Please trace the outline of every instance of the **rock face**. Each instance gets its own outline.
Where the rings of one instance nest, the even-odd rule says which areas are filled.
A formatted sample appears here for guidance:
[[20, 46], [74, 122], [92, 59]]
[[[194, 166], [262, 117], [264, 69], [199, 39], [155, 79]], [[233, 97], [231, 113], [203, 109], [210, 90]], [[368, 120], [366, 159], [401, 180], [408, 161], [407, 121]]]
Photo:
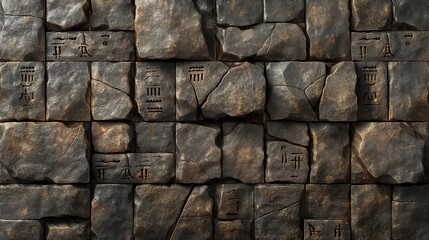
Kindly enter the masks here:
[[95, 152], [106, 153], [115, 153], [126, 152], [131, 149], [132, 143], [134, 137], [134, 133], [133, 128], [129, 125], [125, 123], [115, 122], [93, 122], [91, 126], [92, 138], [92, 144]]
[[44, 18], [45, 8], [44, 0], [30, 0], [23, 2], [19, 2], [19, 4], [15, 2], [7, 0], [0, 0], [0, 5], [3, 10], [4, 15], [26, 16], [32, 16], [38, 18]]
[[392, 21], [392, 0], [381, 0], [377, 1], [367, 0], [351, 0], [351, 16], [352, 14], [351, 22], [351, 26], [353, 30], [358, 31], [364, 31], [385, 30], [389, 27]]
[[350, 240], [350, 226], [348, 222], [341, 220], [324, 220], [304, 219], [304, 240], [319, 239], [327, 239]]
[[100, 0], [91, 0], [91, 8], [92, 12], [91, 19], [91, 23], [92, 29], [99, 30], [134, 30], [134, 12], [135, 8], [132, 0], [112, 0], [108, 1]]
[[0, 239], [7, 239], [26, 240], [24, 239], [33, 240], [43, 240], [43, 228], [40, 222], [36, 220], [0, 220]]
[[305, 20], [303, 19], [305, 12], [305, 0], [264, 0], [264, 22], [302, 22]]
[[[195, 60], [214, 59], [214, 32], [215, 22], [213, 14], [214, 7], [214, 1], [204, 0], [200, 1], [186, 0], [181, 1], [157, 0], [135, 0], [136, 10], [135, 26], [136, 34], [136, 41], [138, 56], [145, 59], [168, 59], [173, 58]], [[189, 38], [183, 38], [183, 36], [189, 36]]]
[[175, 152], [176, 147], [175, 142], [175, 122], [140, 122], [135, 125], [136, 139], [136, 152], [153, 153], [171, 153]]
[[217, 21], [218, 25], [233, 26], [245, 26], [257, 24], [262, 22], [263, 10], [263, 4], [262, 0], [220, 0], [216, 1]]
[[417, 30], [429, 30], [429, 19], [427, 13], [429, 10], [429, 4], [427, 1], [423, 0], [405, 1], [407, 0], [392, 0], [393, 4], [393, 23], [400, 25], [404, 25]]
[[278, 138], [283, 139], [290, 143], [303, 146], [308, 146], [310, 140], [308, 130], [308, 125], [305, 123], [294, 122], [284, 121], [271, 121], [266, 123], [266, 133], [274, 138]]
[[252, 235], [251, 230], [253, 221], [246, 219], [239, 219], [241, 220], [236, 220], [220, 221], [216, 220], [215, 223], [215, 235], [214, 239], [216, 240], [233, 239], [239, 239], [248, 240], [252, 239]]
[[218, 59], [225, 61], [236, 61], [246, 59], [277, 60], [306, 60], [306, 38], [302, 30], [298, 25], [290, 23], [261, 23], [250, 28], [244, 29], [237, 27], [218, 28], [217, 35], [220, 47], [218, 54]]
[[[372, 183], [376, 182], [393, 184], [402, 183], [417, 183], [423, 181], [424, 176], [425, 146], [428, 132], [422, 133], [416, 130], [415, 126], [405, 123], [373, 123], [359, 123], [354, 125], [354, 132], [352, 142], [352, 182], [357, 183]], [[428, 129], [427, 123], [422, 123]]]
[[23, 123], [4, 123], [0, 124], [0, 182], [5, 183], [15, 183], [38, 182], [43, 181], [57, 183], [89, 183], [89, 178], [88, 150], [89, 148], [85, 135], [85, 129], [82, 124], [65, 125], [57, 122], [41, 123], [21, 122]]
[[82, 29], [87, 28], [89, 21], [89, 11], [90, 5], [88, 0], [46, 0], [47, 16], [47, 24], [48, 30], [69, 30]]
[[253, 186], [249, 185], [239, 184], [221, 184], [216, 186], [215, 201], [215, 206], [216, 218], [223, 220], [246, 219], [253, 219], [253, 197]]
[[54, 240], [58, 239], [67, 240], [76, 240], [74, 239], [91, 240], [90, 233], [90, 222], [85, 220], [86, 221], [72, 220], [63, 220], [51, 221], [53, 220], [46, 222], [46, 230], [45, 234], [46, 236], [46, 240]]
[[305, 214], [306, 218], [316, 219], [337, 220], [341, 220], [348, 221], [350, 214], [350, 185], [346, 184], [309, 184], [306, 185], [305, 204]]

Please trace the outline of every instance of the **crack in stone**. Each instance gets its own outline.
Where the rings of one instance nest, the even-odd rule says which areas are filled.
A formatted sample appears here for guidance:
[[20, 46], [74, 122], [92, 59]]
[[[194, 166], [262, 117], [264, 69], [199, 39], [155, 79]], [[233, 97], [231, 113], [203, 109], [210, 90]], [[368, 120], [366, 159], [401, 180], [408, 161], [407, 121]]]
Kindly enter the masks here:
[[294, 202], [289, 205], [277, 210], [264, 214], [261, 216], [255, 219], [255, 221], [256, 221], [262, 218], [277, 212], [282, 211], [293, 206], [294, 205], [300, 203], [301, 200], [297, 200], [299, 201]]
[[265, 54], [268, 54], [270, 48], [272, 43], [272, 38], [273, 38], [272, 36], [275, 28], [277, 24], [275, 23], [274, 23], [272, 28], [268, 37], [264, 42], [261, 47], [256, 54], [256, 56], [260, 56], [264, 54], [259, 53], [264, 49], [265, 44], [266, 46], [267, 41], [269, 41], [268, 46], [266, 49]]
[[129, 96], [129, 94], [122, 90], [118, 88], [114, 87], [109, 84], [106, 83], [101, 80], [93, 78], [91, 79], [98, 82], [99, 82], [109, 87], [125, 94], [128, 96]]
[[192, 186], [187, 195], [179, 213], [178, 216], [175, 221], [170, 228], [168, 232], [169, 234], [167, 235], [169, 235], [167, 239], [171, 239], [171, 237], [176, 229], [179, 219], [180, 221], [181, 215], [182, 215], [185, 208], [194, 189], [194, 187]]
[[111, 216], [112, 214], [114, 218], [115, 217], [121, 219], [130, 224], [134, 224], [133, 223], [132, 219], [127, 219], [119, 216], [111, 210], [103, 205], [102, 203], [95, 198], [94, 197], [93, 202], [94, 202], [99, 206], [104, 209], [108, 212], [109, 212]]
[[43, 21], [45, 21], [45, 19], [43, 19], [43, 18], [31, 15], [21, 15], [7, 14], [3, 14], [3, 16], [7, 16], [18, 17], [33, 17], [39, 19]]
[[368, 6], [360, 1], [361, 0], [356, 0], [356, 2], [362, 5], [368, 9], [375, 13], [381, 17], [389, 21], [390, 23], [390, 18], [389, 20], [388, 16], [386, 16], [382, 14], [381, 14]]

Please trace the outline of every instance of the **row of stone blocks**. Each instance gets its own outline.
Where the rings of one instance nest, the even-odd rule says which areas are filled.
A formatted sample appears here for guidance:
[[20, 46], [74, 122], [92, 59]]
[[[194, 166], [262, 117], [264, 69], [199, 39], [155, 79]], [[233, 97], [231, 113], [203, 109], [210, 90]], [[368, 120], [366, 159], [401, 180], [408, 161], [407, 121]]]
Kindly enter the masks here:
[[[103, 184], [94, 186], [92, 199], [88, 187], [68, 185], [0, 185], [0, 239], [52, 240], [63, 239], [92, 239], [193, 239], [197, 240], [210, 239], [222, 240], [227, 239], [335, 239], [339, 240], [356, 239], [427, 239], [429, 235], [429, 185], [407, 186], [337, 184], [333, 185], [313, 184], [304, 185], [300, 184], [289, 185], [269, 184], [254, 185], [217, 183], [213, 185], [188, 186], [184, 185], [137, 185]], [[45, 230], [39, 220], [45, 223]], [[71, 221], [70, 217], [79, 218]]]

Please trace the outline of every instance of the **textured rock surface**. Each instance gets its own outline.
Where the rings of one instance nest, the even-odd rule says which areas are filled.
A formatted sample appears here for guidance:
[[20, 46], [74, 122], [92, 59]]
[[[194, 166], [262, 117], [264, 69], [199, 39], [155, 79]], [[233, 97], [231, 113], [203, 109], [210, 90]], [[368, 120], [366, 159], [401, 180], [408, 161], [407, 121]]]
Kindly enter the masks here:
[[104, 184], [102, 185], [96, 185], [94, 191], [94, 198], [92, 199], [91, 218], [91, 239], [133, 239], [133, 185], [122, 185]]
[[429, 2], [422, 0], [406, 1], [408, 0], [392, 0], [393, 4], [393, 21], [395, 24], [407, 26], [407, 27], [418, 30], [429, 30], [429, 19], [428, 15], [429, 7]]
[[[149, 59], [168, 59], [173, 58], [195, 60], [214, 59], [214, 32], [215, 22], [213, 14], [214, 7], [214, 1], [203, 0], [201, 1], [185, 0], [181, 1], [157, 0], [135, 0], [136, 10], [135, 26], [137, 43], [136, 41], [138, 55], [142, 58]], [[190, 36], [185, 38], [182, 36]]]
[[222, 220], [243, 219], [253, 219], [254, 215], [253, 210], [253, 197], [253, 186], [249, 185], [239, 184], [221, 184], [216, 186], [215, 199], [215, 210], [216, 214], [215, 217]]
[[0, 0], [0, 5], [3, 10], [4, 15], [25, 16], [32, 16], [38, 18], [44, 18], [45, 8], [44, 0], [35, 0], [19, 1], [19, 3], [15, 1], [5, 0]]
[[[359, 123], [354, 125], [354, 132], [352, 142], [352, 181], [355, 183], [372, 183], [376, 182], [393, 184], [400, 183], [415, 183], [420, 182], [424, 179], [425, 144], [427, 136], [427, 131], [424, 136], [411, 125], [406, 123], [373, 123]], [[428, 125], [424, 123], [427, 129]]]
[[46, 116], [47, 120], [76, 121], [91, 121], [90, 108], [90, 89], [89, 85], [90, 81], [90, 71], [88, 63], [71, 63], [57, 62], [53, 63], [49, 62], [47, 65], [47, 72], [48, 78], [46, 91], [47, 95], [46, 110], [47, 108]]
[[90, 5], [88, 0], [46, 0], [47, 15], [46, 17], [48, 30], [69, 30], [84, 29], [88, 27], [89, 19], [89, 11]]
[[40, 222], [35, 220], [0, 220], [0, 239], [28, 240], [43, 240], [43, 228]]
[[62, 220], [52, 221], [53, 220], [46, 222], [45, 226], [45, 230], [46, 240], [55, 240], [59, 239], [64, 240], [73, 240], [77, 239], [86, 240], [92, 239], [90, 237], [90, 221], [72, 220]]
[[306, 3], [306, 27], [310, 46], [309, 50], [310, 58], [314, 59], [339, 60], [346, 60], [350, 58], [349, 15], [349, 0], [308, 0]]
[[214, 125], [210, 126], [205, 126], [194, 124], [177, 123], [176, 128], [176, 181], [184, 183], [203, 183], [213, 179], [221, 177], [221, 160], [222, 154], [217, 142], [221, 131], [219, 126]]
[[25, 185], [12, 184], [8, 185], [0, 185], [0, 196], [1, 194], [0, 203], [1, 209], [0, 214], [0, 218], [13, 220], [24, 219], [38, 219], [48, 217], [64, 217], [68, 216], [75, 217], [88, 218], [90, 214], [90, 190], [86, 188], [69, 185]]
[[56, 122], [46, 123], [38, 123], [25, 122], [21, 123], [0, 123], [0, 182], [9, 183], [43, 182], [44, 181], [58, 183], [85, 183], [89, 182], [88, 146], [88, 142], [85, 136], [85, 130], [82, 124], [65, 125]]
[[271, 136], [277, 138], [283, 139], [290, 143], [303, 146], [308, 146], [310, 140], [309, 136], [308, 127], [307, 123], [291, 122], [283, 121], [285, 122], [276, 121], [272, 121], [265, 124], [266, 128], [266, 133]]
[[304, 22], [305, 6], [305, 0], [264, 0], [264, 22]]
[[317, 219], [341, 220], [348, 221], [350, 214], [350, 185], [346, 184], [306, 184], [305, 205], [305, 214], [306, 218]]
[[352, 239], [391, 239], [391, 187], [383, 185], [351, 185], [351, 235]]
[[95, 152], [106, 153], [115, 153], [126, 152], [131, 149], [132, 143], [134, 136], [134, 131], [132, 127], [126, 123], [114, 122], [93, 122], [91, 126], [92, 138], [92, 142], [93, 148]]
[[263, 137], [264, 131], [262, 126], [254, 124], [234, 123], [223, 123], [223, 136], [222, 159], [222, 177], [227, 178], [231, 178], [239, 180], [245, 183], [259, 183], [264, 181], [264, 146]]
[[324, 220], [304, 219], [304, 240], [319, 239], [327, 239], [350, 240], [350, 227], [348, 222], [341, 220]]
[[257, 24], [262, 22], [263, 10], [263, 4], [262, 0], [216, 0], [217, 20], [218, 25], [234, 26], [244, 26]]
[[245, 219], [241, 219], [237, 220], [219, 221], [217, 219], [215, 222], [215, 233], [214, 240], [236, 239], [248, 240], [252, 239], [252, 235], [251, 231], [253, 222], [251, 221], [253, 220]]
[[234, 61], [246, 59], [277, 60], [305, 60], [306, 56], [306, 38], [302, 30], [298, 25], [290, 23], [261, 23], [250, 28], [242, 29], [238, 27], [234, 27], [218, 28], [217, 34], [217, 38], [219, 41], [220, 49], [218, 49], [218, 59], [225, 61]]
[[175, 143], [175, 122], [140, 122], [135, 125], [136, 139], [136, 152], [159, 153], [174, 153], [176, 148]]
[[319, 110], [319, 116], [320, 120], [335, 121], [357, 121], [358, 100], [356, 94], [357, 75], [356, 74], [353, 62], [340, 62], [331, 67], [324, 86], [322, 95], [320, 99]]
[[317, 106], [319, 102], [325, 82], [325, 76], [326, 72], [324, 63], [320, 62], [273, 62], [266, 65], [268, 92], [267, 111], [272, 120], [286, 119], [308, 121], [314, 121], [318, 119], [316, 114], [317, 110]]
[[91, 0], [91, 8], [92, 12], [91, 17], [91, 23], [92, 29], [99, 30], [134, 30], [134, 12], [135, 8], [132, 0]]
[[392, 0], [380, 0], [376, 1], [370, 0], [351, 0], [351, 16], [352, 14], [351, 22], [351, 26], [353, 30], [358, 31], [365, 31], [384, 30], [389, 27], [392, 21]]

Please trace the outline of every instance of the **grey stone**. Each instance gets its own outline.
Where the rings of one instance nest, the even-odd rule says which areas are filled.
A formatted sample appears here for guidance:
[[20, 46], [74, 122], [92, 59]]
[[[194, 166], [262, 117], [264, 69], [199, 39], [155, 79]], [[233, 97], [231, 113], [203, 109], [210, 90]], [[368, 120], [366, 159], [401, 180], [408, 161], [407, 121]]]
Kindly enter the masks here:
[[343, 220], [326, 220], [304, 219], [304, 240], [321, 239], [327, 239], [350, 240], [350, 228], [349, 223]]
[[135, 99], [138, 111], [145, 121], [175, 121], [175, 64], [168, 62], [136, 62], [137, 72], [135, 79]]
[[420, 30], [429, 30], [429, 18], [428, 14], [429, 10], [429, 2], [422, 0], [415, 0], [411, 1], [403, 0], [392, 0], [393, 4], [393, 23], [402, 26], [406, 26], [413, 29]]
[[72, 32], [47, 32], [46, 35], [47, 40], [46, 53], [46, 59], [52, 61], [127, 61], [134, 60], [135, 56], [134, 49], [134, 36], [132, 32], [92, 31], [76, 31]]
[[91, 121], [90, 106], [90, 71], [88, 63], [76, 63], [54, 62], [49, 62], [47, 65], [47, 76], [48, 74], [47, 89], [46, 116], [47, 120], [74, 121]]
[[310, 58], [315, 59], [338, 60], [348, 60], [350, 57], [350, 45], [349, 20], [350, 16], [349, 5], [349, 0], [308, 0], [306, 3], [306, 24], [307, 34], [309, 38], [309, 50]]
[[272, 184], [268, 185], [258, 185], [254, 187], [255, 201], [255, 239], [302, 239], [302, 233], [300, 229], [300, 206], [304, 191], [304, 185], [287, 185]]
[[174, 153], [176, 148], [175, 141], [175, 122], [141, 122], [136, 124], [135, 128], [136, 136], [136, 144], [137, 152], [151, 153]]
[[319, 102], [325, 82], [326, 68], [324, 63], [320, 62], [271, 62], [266, 65], [268, 92], [267, 110], [272, 120], [288, 119], [292, 120], [313, 121], [318, 119], [316, 114], [317, 106]]
[[266, 126], [267, 134], [273, 137], [282, 139], [293, 144], [299, 145], [304, 147], [308, 146], [310, 140], [309, 136], [309, 132], [307, 123], [294, 122], [278, 121], [270, 121], [265, 124]]
[[306, 218], [316, 219], [335, 220], [341, 220], [348, 221], [350, 214], [350, 185], [346, 184], [306, 184], [305, 205], [305, 214]]
[[371, 0], [351, 0], [351, 16], [352, 14], [351, 22], [351, 26], [353, 30], [358, 31], [365, 31], [388, 30], [392, 21], [392, 0], [379, 0], [375, 1]]
[[104, 184], [102, 185], [96, 185], [94, 191], [94, 198], [92, 199], [91, 218], [91, 239], [120, 239], [129, 240], [133, 239], [134, 232], [133, 231], [133, 207], [134, 203], [133, 196], [133, 185], [124, 185]]
[[429, 32], [425, 31], [390, 31], [388, 32], [352, 32], [351, 35], [352, 42], [351, 43], [351, 48], [352, 60], [363, 61], [429, 61]]
[[429, 184], [424, 184], [426, 185], [420, 185], [404, 186], [396, 185], [394, 186], [393, 197], [393, 201], [404, 202], [429, 202]]
[[203, 117], [201, 113], [201, 105], [205, 103], [209, 94], [213, 92], [214, 90], [224, 78], [227, 73], [232, 66], [232, 63], [226, 63], [213, 61], [211, 62], [180, 62], [176, 63], [176, 120], [184, 121], [187, 120], [201, 120]]
[[355, 66], [353, 62], [342, 62], [332, 66], [326, 79], [319, 105], [319, 120], [336, 121], [357, 121], [358, 101], [356, 93], [357, 77], [355, 70]]
[[264, 22], [304, 22], [305, 6], [305, 0], [264, 0]]
[[[243, 117], [250, 114], [257, 115], [262, 115], [265, 107], [265, 93], [266, 83], [264, 75], [264, 68], [262, 64], [245, 62], [234, 64], [223, 76], [219, 84], [207, 97], [201, 108], [202, 114], [205, 118], [210, 118], [239, 117]], [[222, 98], [222, 102], [218, 100]]]
[[233, 220], [223, 221], [215, 220], [215, 233], [214, 240], [236, 239], [245, 240], [249, 240], [253, 239], [252, 236], [251, 232], [252, 226], [252, 220], [248, 219], [241, 219], [237, 220]]
[[45, 223], [46, 233], [46, 240], [55, 240], [59, 239], [64, 240], [77, 240], [75, 239], [84, 240], [90, 240], [90, 222], [85, 220], [84, 221], [74, 220], [50, 220]]
[[92, 157], [92, 176], [94, 181], [98, 183], [168, 183], [174, 176], [174, 161], [173, 154], [169, 153], [129, 153], [127, 154], [94, 154]]
[[103, 0], [91, 0], [91, 8], [92, 12], [91, 17], [91, 23], [92, 29], [99, 30], [134, 30], [134, 12], [135, 8], [132, 0], [111, 0], [107, 1]]
[[89, 144], [85, 136], [85, 127], [81, 124], [66, 125], [56, 122], [42, 123], [26, 122], [18, 123], [4, 123], [0, 124], [0, 182], [5, 183], [20, 183], [44, 181], [55, 183], [89, 183], [89, 172], [88, 156]]
[[429, 121], [429, 98], [428, 94], [429, 84], [428, 79], [429, 63], [425, 62], [394, 62], [388, 64], [390, 84], [389, 89], [390, 93], [389, 98], [389, 120], [394, 121], [394, 120], [411, 121]]
[[108, 120], [129, 119], [133, 108], [133, 103], [130, 96], [131, 92], [130, 86], [133, 70], [130, 62], [110, 63], [112, 62], [93, 62], [91, 65], [91, 107], [92, 115], [94, 120]]
[[391, 239], [391, 190], [390, 186], [378, 185], [366, 185], [351, 185], [351, 235], [352, 239]]
[[[214, 10], [214, 1], [208, 0], [201, 0], [197, 1], [189, 0], [176, 1], [162, 0], [135, 0], [136, 10], [135, 27], [137, 44], [137, 50], [139, 57], [146, 59], [169, 59], [174, 58], [192, 60], [210, 60], [214, 59], [214, 37], [215, 19], [213, 14]], [[190, 36], [185, 38], [182, 36]]]
[[147, 239], [167, 239], [168, 233], [169, 231], [177, 222], [189, 197], [191, 191], [190, 187], [178, 185], [163, 186], [159, 185], [140, 185], [135, 188], [134, 202], [135, 206], [134, 225], [134, 235], [136, 240]]
[[7, 0], [0, 0], [0, 8], [2, 8], [5, 15], [20, 16], [32, 16], [38, 18], [44, 18], [45, 16], [45, 1], [43, 0], [29, 0], [25, 1]]
[[349, 124], [345, 123], [310, 123], [310, 135], [312, 140], [311, 149], [311, 162], [310, 183], [348, 183], [350, 180], [350, 151]]
[[131, 126], [126, 123], [116, 122], [92, 122], [91, 128], [92, 136], [92, 145], [95, 152], [106, 153], [115, 153], [126, 152], [132, 149], [131, 148], [134, 136], [134, 130]]
[[[354, 132], [352, 142], [352, 183], [374, 183], [374, 182], [395, 184], [402, 183], [415, 183], [424, 181], [425, 142], [426, 138], [416, 131], [414, 127], [406, 123], [391, 123], [387, 122], [383, 123], [378, 123], [373, 122], [369, 123], [359, 123], [354, 125]], [[428, 124], [424, 123], [427, 129]]]
[[272, 60], [306, 60], [306, 38], [302, 30], [298, 25], [290, 23], [262, 23], [245, 29], [237, 27], [230, 27], [218, 28], [217, 35], [217, 39], [219, 40], [218, 59], [225, 61], [237, 61], [245, 59]]
[[90, 214], [90, 190], [86, 188], [73, 186], [74, 185], [29, 185], [9, 184], [9, 185], [0, 185], [0, 194], [3, 198], [0, 198], [0, 219], [17, 220], [38, 219], [48, 217], [64, 217], [68, 216], [73, 217], [88, 218]]
[[235, 184], [221, 184], [216, 186], [215, 199], [215, 209], [216, 215], [214, 216], [218, 219], [224, 220], [247, 219], [253, 219], [253, 185]]
[[183, 183], [203, 183], [221, 177], [221, 159], [222, 155], [220, 147], [218, 146], [219, 138], [221, 131], [219, 126], [214, 125], [210, 126], [206, 126], [194, 124], [177, 123], [176, 128], [176, 181]]
[[357, 77], [358, 115], [358, 120], [374, 120], [387, 121], [388, 113], [388, 82], [387, 63], [381, 62], [355, 62]]
[[217, 0], [216, 3], [217, 21], [218, 25], [233, 26], [245, 26], [257, 24], [262, 22], [263, 10], [263, 4], [262, 0]]
[[188, 198], [181, 214], [175, 226], [170, 239], [185, 239], [194, 240], [207, 239], [213, 239], [213, 226], [212, 222], [213, 200], [209, 194], [209, 190], [207, 186], [200, 186], [193, 188]]
[[8, 62], [0, 65], [0, 120], [10, 121], [11, 120], [25, 120], [27, 119], [43, 121], [45, 120], [45, 82], [44, 78], [45, 74], [45, 65], [41, 62]]
[[232, 178], [247, 183], [260, 183], [264, 181], [264, 130], [261, 125], [240, 123], [223, 123], [223, 134], [222, 161], [222, 177], [227, 178]]
[[0, 220], [0, 239], [27, 240], [43, 240], [43, 228], [40, 222], [36, 220]]
[[46, 0], [46, 8], [47, 14], [46, 18], [48, 30], [67, 30], [84, 29], [88, 27], [89, 21], [89, 13], [90, 5], [88, 0]]
[[392, 235], [393, 239], [410, 239], [423, 240], [429, 238], [429, 202], [397, 202], [393, 201], [392, 204]]

